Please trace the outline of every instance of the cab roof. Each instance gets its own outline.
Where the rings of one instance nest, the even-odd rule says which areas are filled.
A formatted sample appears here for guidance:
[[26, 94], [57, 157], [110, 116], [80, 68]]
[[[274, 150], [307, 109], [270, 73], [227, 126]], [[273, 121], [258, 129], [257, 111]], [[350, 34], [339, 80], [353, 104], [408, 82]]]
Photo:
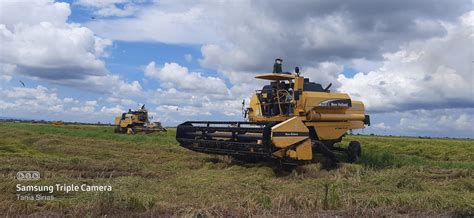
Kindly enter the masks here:
[[297, 76], [296, 74], [292, 74], [274, 73], [268, 73], [264, 74], [260, 74], [254, 77], [258, 79], [273, 80], [292, 80], [296, 78]]

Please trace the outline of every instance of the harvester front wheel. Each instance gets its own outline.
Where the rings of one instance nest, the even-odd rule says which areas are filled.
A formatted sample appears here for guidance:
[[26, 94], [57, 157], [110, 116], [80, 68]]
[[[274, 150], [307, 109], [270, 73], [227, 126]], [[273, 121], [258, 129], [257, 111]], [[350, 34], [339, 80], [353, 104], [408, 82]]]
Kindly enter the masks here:
[[350, 163], [354, 163], [355, 162], [360, 158], [361, 154], [361, 146], [359, 142], [357, 141], [351, 141], [347, 149], [348, 160]]
[[119, 126], [118, 125], [114, 132], [117, 133], [123, 134], [126, 133], [127, 130], [125, 130], [127, 129]]
[[321, 154], [325, 157], [326, 157], [328, 161], [327, 163], [323, 163], [323, 165], [327, 165], [324, 167], [328, 168], [332, 168], [337, 167], [338, 160], [336, 156], [333, 151], [326, 146], [325, 144], [320, 141], [312, 141], [314, 151]]

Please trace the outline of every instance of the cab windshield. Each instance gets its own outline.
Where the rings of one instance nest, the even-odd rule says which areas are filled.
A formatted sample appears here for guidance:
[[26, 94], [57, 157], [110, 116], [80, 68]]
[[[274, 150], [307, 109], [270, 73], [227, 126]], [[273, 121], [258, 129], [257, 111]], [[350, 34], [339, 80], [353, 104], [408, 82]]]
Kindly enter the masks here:
[[292, 102], [294, 98], [294, 94], [293, 90], [294, 84], [291, 80], [279, 80], [275, 81], [271, 81], [270, 85], [266, 85], [260, 90], [256, 90], [256, 94], [258, 99], [261, 104], [261, 109], [263, 116], [289, 115], [293, 115], [293, 106]]

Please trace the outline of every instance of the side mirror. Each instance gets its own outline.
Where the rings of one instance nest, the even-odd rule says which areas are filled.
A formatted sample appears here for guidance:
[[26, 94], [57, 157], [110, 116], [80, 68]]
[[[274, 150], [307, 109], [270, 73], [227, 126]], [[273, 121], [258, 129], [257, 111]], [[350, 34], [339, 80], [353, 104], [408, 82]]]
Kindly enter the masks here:
[[295, 67], [295, 72], [299, 77], [300, 73], [299, 67]]

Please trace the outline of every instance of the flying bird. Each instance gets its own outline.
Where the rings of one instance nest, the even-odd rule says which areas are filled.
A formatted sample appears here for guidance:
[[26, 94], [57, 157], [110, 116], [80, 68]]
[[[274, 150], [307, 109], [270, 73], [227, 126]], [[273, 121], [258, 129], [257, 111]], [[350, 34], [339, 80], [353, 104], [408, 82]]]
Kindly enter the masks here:
[[24, 88], [25, 86], [24, 81], [23, 83], [20, 79], [19, 81]]

